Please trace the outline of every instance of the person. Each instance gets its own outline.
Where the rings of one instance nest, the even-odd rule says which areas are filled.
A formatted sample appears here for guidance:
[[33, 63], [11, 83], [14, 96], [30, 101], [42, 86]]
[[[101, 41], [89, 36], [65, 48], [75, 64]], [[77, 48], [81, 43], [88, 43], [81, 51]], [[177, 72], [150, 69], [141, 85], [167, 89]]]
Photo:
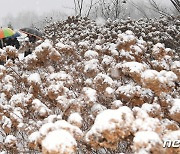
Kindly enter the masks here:
[[16, 49], [19, 49], [20, 48], [20, 44], [18, 40], [16, 39], [18, 38], [12, 38], [12, 44], [11, 45], [16, 47]]
[[10, 45], [11, 47], [12, 43], [12, 38], [8, 37], [10, 38], [5, 38], [4, 44], [6, 45], [4, 46], [9, 46]]
[[28, 39], [24, 39], [26, 40], [24, 41], [19, 49], [19, 53], [20, 53], [24, 54], [24, 58], [25, 57], [32, 53], [31, 48], [31, 43], [29, 42], [29, 38], [26, 38]]
[[36, 41], [36, 37], [32, 35], [29, 35], [28, 33], [29, 42], [31, 43], [35, 43]]
[[0, 40], [0, 46], [1, 50], [3, 46], [2, 44], [2, 40]]

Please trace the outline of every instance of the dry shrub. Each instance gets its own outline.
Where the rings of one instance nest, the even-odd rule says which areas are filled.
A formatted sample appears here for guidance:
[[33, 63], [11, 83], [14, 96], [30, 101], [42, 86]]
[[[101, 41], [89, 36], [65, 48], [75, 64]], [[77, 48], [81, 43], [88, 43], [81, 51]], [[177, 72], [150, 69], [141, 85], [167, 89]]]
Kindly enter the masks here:
[[[179, 99], [180, 95], [179, 80], [179, 30], [177, 27], [178, 19], [174, 18], [174, 21], [168, 22], [169, 19], [159, 19], [160, 22], [154, 19], [148, 20], [141, 19], [136, 21], [131, 19], [116, 21], [109, 20], [103, 25], [99, 26], [95, 22], [86, 18], [76, 17], [69, 17], [66, 21], [50, 23], [45, 29], [48, 39], [40, 42], [31, 52], [33, 53], [19, 60], [18, 52], [22, 49], [18, 50], [11, 47], [0, 49], [0, 62], [5, 65], [0, 67], [0, 129], [2, 140], [7, 142], [0, 143], [0, 152], [7, 151], [7, 153], [24, 153], [30, 150], [33, 153], [41, 152], [46, 153], [138, 153], [179, 153], [178, 149], [162, 149], [162, 144], [164, 139], [179, 139]], [[8, 135], [13, 135], [16, 139], [12, 138], [8, 139]], [[175, 23], [173, 27], [170, 23]]]

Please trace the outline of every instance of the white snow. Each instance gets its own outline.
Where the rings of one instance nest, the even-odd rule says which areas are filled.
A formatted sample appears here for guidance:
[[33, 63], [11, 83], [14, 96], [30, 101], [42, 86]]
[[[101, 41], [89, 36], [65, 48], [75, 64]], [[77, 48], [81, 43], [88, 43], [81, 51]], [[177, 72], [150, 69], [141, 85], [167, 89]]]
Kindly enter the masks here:
[[40, 52], [44, 50], [45, 49], [51, 49], [52, 47], [52, 42], [50, 40], [46, 39], [45, 41], [38, 46], [36, 48], [34, 52], [37, 53], [35, 52]]
[[127, 70], [131, 73], [135, 72], [133, 73], [140, 73], [147, 69], [149, 67], [147, 65], [137, 62], [127, 62], [122, 64], [122, 68], [129, 69]]
[[48, 92], [53, 92], [54, 94], [58, 94], [63, 91], [64, 88], [63, 83], [64, 82], [56, 82], [55, 84], [55, 81], [53, 85], [52, 83], [47, 89]]
[[35, 111], [39, 113], [38, 114], [41, 116], [44, 116], [52, 110], [48, 109], [48, 107], [39, 100], [38, 99], [34, 99], [32, 102], [32, 105]]
[[155, 110], [159, 110], [160, 111], [161, 110], [161, 106], [159, 104], [155, 103], [152, 104], [144, 103], [141, 108], [145, 111], [148, 112], [153, 112]]
[[174, 61], [173, 63], [172, 61], [171, 68], [172, 69], [180, 69], [180, 61]]
[[40, 136], [40, 135], [39, 131], [36, 131], [32, 133], [28, 138], [30, 142], [34, 142], [35, 141], [36, 142]]
[[82, 41], [78, 43], [79, 46], [88, 47], [89, 46], [89, 42], [87, 41]]
[[160, 127], [160, 123], [159, 119], [155, 118], [148, 117], [150, 116], [147, 113], [147, 112], [140, 108], [136, 107], [135, 108], [134, 106], [133, 111], [136, 115], [135, 117], [137, 118], [133, 121], [132, 128], [134, 132], [139, 131], [137, 130], [144, 131], [156, 131], [156, 129]]
[[139, 143], [144, 144], [142, 143], [148, 144], [150, 142], [154, 145], [159, 142], [161, 142], [160, 138], [158, 134], [152, 131], [140, 131], [136, 133], [134, 139], [133, 138], [134, 143]]
[[135, 86], [131, 84], [126, 84], [128, 85], [120, 86], [116, 91], [116, 93], [119, 93], [127, 96], [128, 97], [132, 97], [135, 92], [136, 94], [136, 92], [141, 90], [141, 87], [139, 86]]
[[98, 54], [99, 55], [96, 51], [90, 50], [89, 50], [85, 52], [84, 57], [88, 59], [93, 59], [98, 58]]
[[2, 123], [2, 128], [9, 127], [7, 128], [11, 128], [12, 124], [11, 119], [5, 116], [2, 116], [1, 125]]
[[171, 114], [178, 113], [180, 113], [180, 99], [173, 99], [172, 106], [169, 111], [170, 111]]
[[85, 73], [90, 71], [93, 70], [98, 70], [99, 64], [99, 60], [97, 59], [92, 59], [88, 61], [86, 61], [84, 62], [85, 68], [84, 66], [84, 71]]
[[177, 75], [171, 71], [167, 71], [163, 70], [159, 72], [155, 70], [145, 70], [141, 75], [142, 78], [148, 80], [148, 79], [153, 80], [151, 79], [157, 80], [161, 83], [164, 84], [168, 84], [166, 85], [172, 86], [174, 85], [174, 81], [178, 80], [177, 79]]
[[44, 136], [48, 134], [50, 131], [54, 130], [55, 126], [54, 123], [47, 123], [43, 125], [42, 126], [39, 130], [40, 135]]
[[135, 136], [133, 140], [134, 143], [132, 144], [134, 144], [133, 147], [136, 152], [137, 150], [137, 153], [142, 153], [139, 151], [143, 151], [142, 150], [146, 153], [150, 153], [151, 148], [153, 148], [153, 147], [158, 145], [159, 143], [159, 146], [162, 145], [162, 139], [161, 141], [160, 137], [156, 132], [152, 131], [140, 131], [136, 133], [135, 132]]
[[72, 80], [72, 76], [68, 74], [64, 71], [59, 71], [58, 73], [54, 73], [50, 74], [49, 78], [48, 76], [48, 81], [54, 81], [52, 80], [56, 81], [60, 80], [61, 81], [65, 81], [70, 80], [71, 81]]
[[73, 137], [68, 131], [64, 130], [57, 130], [53, 131], [47, 134], [47, 135], [43, 141], [42, 142], [42, 148], [49, 153], [53, 152], [51, 151], [58, 153], [74, 153], [74, 149], [77, 145], [76, 141]]
[[94, 124], [90, 130], [86, 135], [86, 140], [89, 141], [88, 137], [93, 134], [97, 136], [98, 136], [106, 130], [111, 130], [112, 132], [116, 130], [118, 128], [122, 130], [123, 131], [130, 129], [130, 128], [132, 124], [134, 119], [133, 114], [130, 108], [126, 106], [123, 106], [116, 110], [112, 110], [112, 109], [105, 110], [99, 113], [96, 118]]
[[106, 55], [104, 55], [103, 58], [102, 62], [100, 63], [104, 64], [109, 65], [113, 63], [115, 61], [113, 57]]
[[10, 100], [9, 103], [13, 106], [20, 105], [24, 105], [24, 97], [25, 97], [24, 93], [18, 93], [20, 94], [13, 95]]
[[114, 93], [114, 89], [110, 88], [112, 87], [107, 87], [105, 91], [106, 93], [110, 95]]
[[165, 49], [165, 48], [164, 44], [160, 43], [158, 43], [154, 45], [152, 50], [156, 53], [158, 53], [161, 48], [164, 49]]
[[22, 123], [23, 121], [23, 114], [22, 116], [23, 110], [19, 107], [15, 107], [17, 108], [14, 108], [13, 112], [10, 113], [11, 118], [15, 119], [18, 123]]
[[11, 144], [12, 142], [16, 142], [16, 140], [17, 140], [15, 136], [11, 135], [7, 135], [9, 136], [6, 136], [5, 143], [7, 144]]
[[57, 48], [60, 49], [71, 49], [71, 46], [63, 44], [62, 42], [58, 42], [56, 45]]
[[41, 84], [41, 78], [39, 74], [40, 73], [35, 73], [31, 74], [28, 78], [28, 82], [31, 83]]
[[180, 130], [176, 130], [174, 131], [170, 131], [165, 134], [164, 133], [163, 140], [172, 140], [172, 141], [176, 140], [180, 140]]
[[171, 71], [167, 71], [163, 70], [159, 72], [159, 76], [158, 77], [160, 82], [163, 83], [168, 83], [170, 86], [172, 82], [177, 80], [177, 78], [176, 74]]
[[148, 69], [149, 70], [145, 70], [141, 75], [142, 78], [148, 79], [152, 79], [152, 78], [156, 79], [158, 76], [158, 72], [156, 70], [152, 70]]
[[89, 87], [84, 87], [82, 91], [83, 91], [86, 97], [87, 97], [89, 101], [96, 102], [97, 98], [97, 94], [96, 90], [93, 89]]
[[92, 106], [91, 111], [91, 112], [95, 114], [99, 114], [101, 112], [105, 110], [106, 110], [108, 109], [104, 106], [100, 104], [96, 103]]
[[90, 85], [92, 85], [93, 82], [92, 79], [88, 78], [87, 80], [86, 78], [85, 84]]
[[2, 73], [6, 71], [6, 68], [2, 65], [0, 65], [0, 73]]
[[57, 130], [61, 129], [66, 130], [78, 140], [83, 136], [83, 133], [78, 127], [71, 124], [64, 120], [59, 120], [55, 122], [54, 125], [55, 130]]
[[95, 48], [95, 50], [102, 50], [102, 47], [99, 45], [97, 45], [93, 48]]
[[112, 106], [116, 108], [122, 107], [123, 105], [123, 104], [120, 100], [116, 100], [112, 102]]
[[82, 125], [83, 120], [80, 114], [76, 112], [71, 114], [70, 115], [68, 118], [68, 122], [73, 125], [74, 124], [80, 126]]
[[98, 75], [94, 78], [94, 82], [101, 80], [104, 82], [102, 83], [106, 83], [110, 86], [113, 86], [114, 82], [111, 77], [105, 74], [101, 73], [97, 74]]

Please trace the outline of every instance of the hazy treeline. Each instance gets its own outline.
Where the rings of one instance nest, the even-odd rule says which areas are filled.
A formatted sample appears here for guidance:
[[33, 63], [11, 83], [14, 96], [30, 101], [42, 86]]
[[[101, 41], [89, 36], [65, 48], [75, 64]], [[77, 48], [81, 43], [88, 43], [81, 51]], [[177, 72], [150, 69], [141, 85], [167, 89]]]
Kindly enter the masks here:
[[41, 27], [50, 20], [61, 20], [67, 18], [67, 16], [71, 15], [75, 15], [86, 16], [94, 19], [100, 17], [106, 19], [110, 18], [114, 20], [115, 19], [120, 19], [130, 17], [134, 19], [142, 18], [151, 18], [158, 17], [162, 14], [168, 15], [175, 14], [177, 15], [178, 13], [177, 9], [172, 4], [171, 0], [163, 0], [165, 1], [157, 0], [85, 0], [71, 0], [75, 7], [67, 7], [67, 12], [63, 12], [60, 10], [52, 10], [42, 15], [40, 15], [36, 13], [32, 10], [33, 11], [24, 11], [19, 13], [18, 15], [14, 16], [11, 14], [8, 15], [3, 18], [3, 25], [1, 26], [6, 26], [11, 25], [15, 28], [34, 26], [39, 27]]

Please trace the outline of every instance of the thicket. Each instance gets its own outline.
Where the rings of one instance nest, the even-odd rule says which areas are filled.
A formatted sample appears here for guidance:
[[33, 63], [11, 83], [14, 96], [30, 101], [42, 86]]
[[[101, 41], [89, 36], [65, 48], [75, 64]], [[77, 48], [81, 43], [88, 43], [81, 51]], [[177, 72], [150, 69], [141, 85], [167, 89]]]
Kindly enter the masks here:
[[[1, 54], [0, 59], [6, 62], [0, 66], [0, 125], [1, 137], [0, 149], [1, 153], [39, 153], [50, 154], [61, 153], [65, 154], [70, 153], [124, 153], [162, 153], [171, 154], [180, 153], [179, 148], [170, 148], [166, 149], [162, 148], [163, 140], [170, 139], [180, 139], [180, 130], [179, 126], [180, 114], [180, 63], [179, 58], [180, 18], [168, 19], [164, 18], [147, 20], [143, 19], [136, 21], [129, 18], [127, 20], [113, 21], [109, 20], [104, 23], [95, 22], [86, 18], [74, 17], [70, 17], [62, 22], [51, 23], [45, 27], [46, 40], [36, 47], [33, 53], [22, 59], [18, 59], [18, 51], [12, 47], [7, 47], [1, 50]], [[14, 62], [10, 59], [6, 56], [16, 58]]]

